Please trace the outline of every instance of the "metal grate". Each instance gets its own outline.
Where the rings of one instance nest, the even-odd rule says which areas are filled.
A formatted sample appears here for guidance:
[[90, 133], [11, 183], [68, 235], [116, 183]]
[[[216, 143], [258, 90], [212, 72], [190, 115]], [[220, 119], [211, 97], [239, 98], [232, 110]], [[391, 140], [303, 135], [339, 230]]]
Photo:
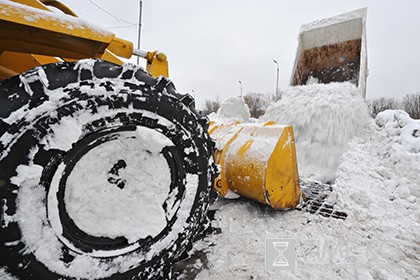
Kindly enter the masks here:
[[297, 210], [308, 212], [312, 214], [318, 214], [324, 217], [340, 219], [344, 220], [348, 217], [347, 213], [335, 210], [334, 208], [335, 204], [330, 204], [325, 201], [328, 196], [333, 192], [333, 189], [330, 182], [305, 181], [300, 182], [301, 187], [304, 197], [303, 201], [297, 208]]

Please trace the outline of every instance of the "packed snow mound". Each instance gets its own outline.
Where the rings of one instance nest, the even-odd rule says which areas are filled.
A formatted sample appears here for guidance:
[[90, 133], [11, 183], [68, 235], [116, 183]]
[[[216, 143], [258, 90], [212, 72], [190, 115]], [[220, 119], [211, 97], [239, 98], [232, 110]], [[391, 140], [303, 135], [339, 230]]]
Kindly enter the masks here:
[[358, 89], [352, 83], [331, 83], [329, 84], [315, 84], [303, 86], [292, 87], [285, 90], [283, 98], [268, 108], [266, 114], [259, 119], [265, 121], [275, 121], [280, 124], [288, 124], [293, 126], [295, 137], [299, 170], [300, 176], [323, 180], [334, 180], [340, 157], [345, 150], [348, 142], [354, 137], [360, 134], [370, 119], [368, 108]]
[[420, 156], [420, 120], [415, 120], [410, 117], [405, 111], [399, 110], [387, 110], [380, 113], [376, 116], [375, 122], [378, 126], [387, 136], [384, 141], [392, 143], [392, 148], [399, 154], [409, 154], [415, 156]]
[[[342, 196], [349, 196], [354, 198], [365, 207], [370, 208], [380, 200], [375, 198], [373, 201], [366, 201], [366, 192], [372, 191], [375, 194], [382, 192], [385, 200], [391, 202], [397, 199], [403, 199], [414, 203], [420, 196], [420, 120], [412, 120], [406, 112], [398, 110], [387, 110], [378, 114], [374, 123], [371, 124], [367, 132], [366, 140], [357, 139], [350, 143], [350, 150], [343, 154], [342, 161], [338, 169], [337, 184], [341, 185], [340, 190], [343, 194]], [[354, 179], [360, 177], [361, 180]], [[356, 180], [358, 181], [354, 186]]]
[[223, 102], [220, 107], [216, 114], [209, 115], [209, 118], [217, 123], [222, 124], [235, 122], [239, 121], [240, 122], [251, 122], [250, 115], [250, 111], [248, 105], [244, 101], [242, 97], [231, 97]]
[[[397, 209], [401, 211], [400, 207], [408, 209], [413, 208], [397, 204], [402, 203], [410, 203], [418, 207], [420, 195], [420, 120], [412, 120], [406, 112], [398, 110], [387, 110], [378, 114], [375, 120], [368, 127], [363, 138], [355, 138], [349, 145], [349, 149], [342, 155], [340, 167], [338, 167], [336, 184], [339, 197], [343, 198], [342, 204], [347, 208], [358, 210], [363, 209], [371, 211], [381, 208], [387, 209], [387, 219], [391, 213]], [[384, 216], [384, 212], [372, 212], [372, 215]]]

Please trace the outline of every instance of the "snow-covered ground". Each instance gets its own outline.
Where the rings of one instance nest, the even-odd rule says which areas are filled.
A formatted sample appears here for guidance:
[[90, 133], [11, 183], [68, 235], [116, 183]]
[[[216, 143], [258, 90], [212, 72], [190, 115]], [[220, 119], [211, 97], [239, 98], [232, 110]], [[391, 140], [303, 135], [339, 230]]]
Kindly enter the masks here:
[[[216, 203], [218, 208], [212, 226], [221, 229], [221, 233], [209, 235], [195, 245], [195, 251], [205, 251], [207, 261], [199, 260], [195, 265], [201, 269], [196, 279], [420, 279], [420, 206], [420, 120], [413, 120], [404, 111], [386, 111], [378, 115], [375, 120], [368, 119], [366, 123], [365, 110], [349, 85], [332, 85], [334, 91], [328, 92], [323, 85], [291, 89], [287, 96], [269, 109], [268, 116], [274, 117], [277, 109], [278, 120], [286, 118], [297, 123], [297, 154], [304, 153], [303, 157], [312, 158], [312, 161], [299, 160], [299, 170], [314, 166], [330, 175], [334, 164], [326, 164], [321, 154], [307, 147], [323, 144], [340, 146], [333, 149], [323, 148], [322, 152], [339, 158], [332, 193], [327, 200], [338, 209], [349, 214], [346, 220], [327, 218], [301, 211], [275, 211], [246, 200], [220, 200]], [[290, 238], [295, 240], [295, 267], [293, 271], [265, 269], [265, 238]], [[306, 172], [300, 178], [311, 179], [311, 172]], [[334, 134], [341, 141], [329, 142]], [[309, 114], [305, 114], [298, 106], [304, 106]], [[329, 114], [338, 109], [342, 114]], [[316, 162], [316, 155], [320, 155], [318, 166]], [[318, 106], [318, 115], [312, 110]], [[290, 118], [292, 113], [296, 113], [296, 117]], [[311, 132], [305, 134], [304, 127]]]
[[[196, 279], [401, 279], [420, 279], [420, 204], [420, 120], [413, 120], [404, 111], [386, 111], [378, 115], [374, 120], [368, 117], [366, 105], [352, 84], [331, 84], [295, 87], [286, 91], [284, 98], [271, 106], [260, 122], [274, 120], [282, 124], [292, 124], [295, 130], [300, 177], [304, 180], [329, 180], [333, 182], [333, 191], [326, 200], [338, 210], [349, 214], [345, 220], [324, 217], [297, 210], [279, 211], [246, 199], [228, 200], [219, 199], [213, 207], [216, 211], [212, 227], [220, 230], [207, 235], [201, 240], [195, 243], [192, 254], [199, 254], [200, 258], [190, 259], [195, 270]], [[294, 241], [295, 266], [293, 270], [266, 269], [266, 238], [287, 238]], [[241, 98], [231, 98], [210, 118], [218, 123], [245, 122], [251, 121], [248, 109]], [[82, 269], [76, 266], [78, 275], [109, 273], [97, 263], [95, 257], [90, 263], [81, 259]], [[187, 271], [181, 268], [177, 279], [192, 279]], [[137, 207], [134, 212], [130, 210], [128, 218], [137, 217], [143, 210]], [[82, 224], [88, 219], [76, 212], [72, 214]], [[41, 252], [46, 259], [50, 258], [55, 247]], [[55, 235], [51, 230], [50, 235], [43, 235], [48, 246]], [[9, 279], [6, 271], [0, 267], [0, 279]], [[140, 233], [118, 227], [121, 233], [127, 234]], [[85, 226], [87, 231], [94, 229], [88, 224], [96, 222], [90, 219]], [[146, 171], [151, 174], [159, 169], [151, 166]], [[33, 212], [22, 212], [22, 217], [29, 217]], [[130, 264], [121, 258], [120, 263], [124, 267]], [[29, 192], [35, 202], [42, 201]], [[30, 183], [32, 173], [28, 175], [26, 184]], [[152, 141], [154, 145], [161, 147], [159, 141]], [[81, 166], [80, 172], [90, 173]], [[32, 239], [38, 239], [37, 235], [29, 234]], [[54, 147], [53, 138], [47, 142]], [[79, 205], [75, 204], [73, 210], [79, 210]], [[124, 222], [127, 227], [137, 225]], [[12, 180], [26, 179], [18, 176]], [[114, 236], [114, 232], [108, 232], [109, 236]]]

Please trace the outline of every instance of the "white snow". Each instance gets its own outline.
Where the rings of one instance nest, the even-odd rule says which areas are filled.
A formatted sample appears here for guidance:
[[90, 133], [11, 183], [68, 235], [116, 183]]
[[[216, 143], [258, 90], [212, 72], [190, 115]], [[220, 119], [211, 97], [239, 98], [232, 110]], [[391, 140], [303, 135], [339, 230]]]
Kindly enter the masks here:
[[44, 86], [48, 87], [49, 83], [45, 72], [40, 66], [32, 71], [27, 72], [23, 75], [19, 76], [20, 80], [22, 84], [25, 88], [25, 90], [31, 97], [33, 93], [31, 87], [30, 89], [29, 83], [39, 80]]
[[3, 199], [2, 203], [3, 203], [1, 219], [2, 224], [1, 222], [0, 226], [3, 227], [3, 226], [7, 227], [9, 223], [14, 221], [13, 216], [8, 215], [6, 212], [8, 209], [7, 204], [7, 200], [5, 199]]
[[329, 27], [335, 25], [357, 19], [362, 19], [366, 18], [367, 8], [363, 8], [357, 10], [342, 14], [328, 18], [319, 20], [309, 23], [302, 25], [300, 29], [300, 34], [317, 29], [325, 27]]
[[[186, 173], [184, 181], [185, 191], [182, 200], [169, 206], [166, 216], [156, 208], [141, 208], [158, 217], [149, 217], [147, 224], [159, 223], [176, 212], [177, 218], [170, 232], [161, 238], [160, 242], [141, 252], [133, 251], [141, 245], [137, 242], [118, 250], [93, 251], [83, 255], [77, 254], [71, 263], [66, 264], [61, 261], [63, 246], [67, 246], [76, 252], [80, 251], [61, 235], [62, 229], [54, 225], [60, 224], [57, 210], [51, 211], [58, 204], [50, 197], [54, 197], [58, 187], [59, 176], [64, 169], [64, 162], [59, 166], [51, 183], [49, 197], [45, 192], [45, 187], [39, 183], [44, 167], [34, 164], [33, 157], [39, 146], [34, 146], [28, 157], [30, 162], [26, 165], [19, 165], [16, 176], [11, 180], [19, 186], [16, 214], [7, 218], [9, 222], [19, 221], [23, 241], [26, 245], [22, 253], [31, 253], [52, 271], [75, 278], [93, 279], [104, 278], [116, 273], [122, 273], [143, 262], [149, 261], [163, 249], [172, 246], [180, 233], [187, 227], [191, 208], [197, 194], [198, 175]], [[83, 166], [76, 167], [83, 176], [79, 180], [74, 179], [73, 189], [81, 188], [81, 195], [92, 194], [93, 190], [81, 186], [88, 180], [93, 181], [93, 188], [99, 190], [93, 175], [88, 176], [89, 164], [98, 166], [102, 172], [109, 159], [117, 159], [117, 153], [132, 152], [132, 156], [140, 157], [130, 159], [125, 170], [121, 169], [120, 177], [131, 178], [134, 173], [143, 175], [145, 180], [137, 177], [134, 183], [140, 189], [136, 189], [128, 182], [125, 190], [133, 195], [127, 194], [113, 197], [114, 191], [110, 191], [108, 196], [102, 198], [108, 202], [102, 213], [110, 213], [112, 209], [117, 213], [111, 213], [118, 219], [127, 214], [125, 228], [138, 226], [136, 233], [119, 229], [117, 225], [104, 234], [109, 236], [118, 235], [114, 230], [122, 231], [130, 241], [149, 234], [156, 234], [158, 228], [153, 225], [148, 228], [128, 219], [133, 218], [144, 219], [146, 213], [139, 213], [137, 206], [131, 209], [126, 205], [115, 206], [116, 200], [121, 199], [132, 204], [146, 201], [150, 205], [159, 206], [163, 198], [163, 188], [168, 202], [175, 202], [169, 193], [169, 177], [167, 164], [156, 152], [158, 147], [171, 143], [162, 141], [149, 133], [145, 133], [146, 142], [143, 150], [133, 151], [138, 142], [122, 141], [122, 147], [116, 147], [116, 153], [108, 153], [108, 158], [102, 156], [99, 163], [96, 156], [91, 162], [87, 153]], [[122, 109], [113, 109], [106, 106], [98, 107], [97, 113], [87, 114], [74, 113], [73, 122], [63, 117], [62, 127], [53, 125], [48, 139], [39, 139], [40, 143], [47, 144], [47, 149], [52, 147], [70, 149], [69, 142], [64, 139], [62, 133], [70, 133], [69, 136], [74, 142], [82, 136], [79, 129], [88, 123], [101, 118], [111, 119], [121, 112], [140, 114], [172, 129], [175, 125], [172, 120], [166, 119], [151, 112], [134, 108]], [[6, 122], [12, 124], [24, 119], [31, 126], [43, 113], [50, 114], [70, 101], [65, 99], [67, 93], [58, 89], [53, 91], [45, 90], [50, 99], [32, 110], [23, 107], [11, 114]], [[100, 87], [82, 87], [80, 91], [95, 96], [112, 96], [125, 97], [127, 89], [124, 85], [127, 80], [120, 82], [114, 80], [114, 92], [108, 92]], [[0, 139], [7, 149], [0, 151], [0, 157], [5, 157], [23, 132], [19, 131], [12, 135], [6, 135]], [[139, 194], [140, 190], [146, 186], [154, 187], [155, 182], [164, 184], [153, 190], [157, 195]], [[130, 163], [138, 165], [143, 157], [150, 157], [151, 164], [142, 170], [144, 163], [134, 172], [134, 166], [129, 168]], [[85, 199], [77, 195], [66, 202], [77, 212], [78, 199]], [[86, 223], [87, 230], [95, 231], [96, 221], [90, 220], [93, 224], [89, 227]], [[186, 130], [179, 131], [183, 138], [191, 137]], [[100, 200], [91, 200], [88, 202], [100, 206]], [[82, 219], [78, 213], [71, 214]], [[48, 200], [48, 210], [44, 205]], [[138, 83], [133, 79], [127, 82]], [[145, 149], [152, 151], [151, 156]], [[130, 94], [142, 94], [138, 91]], [[89, 68], [89, 60], [85, 62]], [[110, 185], [105, 181], [105, 187]], [[107, 257], [121, 255], [115, 258]], [[118, 126], [118, 122], [111, 124]], [[77, 85], [69, 85], [70, 88]], [[125, 221], [114, 221], [114, 223]], [[83, 214], [88, 214], [85, 210]]]
[[293, 126], [295, 138], [299, 172], [300, 176], [323, 180], [334, 180], [340, 157], [346, 149], [348, 141], [361, 133], [370, 118], [367, 106], [356, 87], [350, 83], [333, 83], [329, 84], [315, 84], [303, 86], [291, 87], [285, 90], [282, 99], [268, 108], [266, 114], [259, 119], [263, 121], [275, 121], [280, 124]]
[[209, 119], [219, 124], [224, 124], [236, 122], [250, 122], [250, 112], [248, 107], [244, 101], [242, 97], [231, 97], [224, 101], [219, 109], [216, 114], [209, 115]]
[[[5, 17], [10, 17], [12, 22], [17, 18], [21, 18], [25, 20], [29, 23], [35, 23], [42, 20], [51, 24], [60, 26], [66, 29], [69, 34], [73, 33], [81, 37], [93, 36], [100, 40], [110, 41], [114, 35], [112, 33], [82, 19], [61, 13], [56, 13], [49, 11], [40, 10], [26, 5], [9, 1], [0, 0], [1, 9], [0, 11]], [[7, 6], [3, 5], [7, 3]]]
[[[352, 84], [339, 84], [321, 85], [316, 84], [288, 89], [284, 98], [271, 106], [263, 119], [276, 121], [282, 125], [292, 124], [294, 128], [300, 176], [304, 179], [335, 179], [332, 195], [327, 200], [349, 216], [344, 221], [298, 211], [273, 211], [246, 200], [234, 201], [220, 200], [213, 226], [223, 230], [220, 234], [209, 235], [194, 245], [195, 250], [205, 250], [208, 261], [196, 279], [420, 279], [419, 243], [420, 237], [420, 175], [420, 121], [411, 119], [404, 111], [384, 111], [373, 120], [368, 117], [366, 106]], [[186, 174], [185, 198], [181, 203], [173, 233], [166, 236], [145, 255], [129, 254], [106, 262], [97, 257], [107, 256], [107, 252], [94, 252], [90, 255], [77, 255], [71, 263], [66, 265], [59, 261], [61, 254], [60, 230], [55, 231], [48, 225], [55, 222], [57, 214], [46, 212], [44, 205], [46, 199], [45, 190], [38, 184], [44, 167], [31, 163], [19, 166], [12, 182], [20, 186], [17, 213], [7, 221], [19, 220], [25, 247], [23, 253], [31, 252], [51, 270], [73, 277], [94, 279], [126, 271], [143, 260], [149, 260], [159, 251], [170, 246], [184, 227], [196, 194], [197, 174]], [[78, 224], [94, 234], [97, 227], [105, 226], [106, 221], [95, 221], [87, 215], [96, 208], [77, 209], [88, 200], [89, 192], [100, 192], [98, 181], [89, 174], [89, 163], [96, 164], [99, 170], [107, 172], [109, 166], [119, 159], [104, 146], [101, 150], [91, 150], [76, 168], [83, 180], [92, 181], [94, 188], [90, 190], [78, 185], [78, 176], [69, 179], [73, 185], [66, 195], [70, 200], [68, 204]], [[265, 270], [265, 238], [292, 238], [296, 240], [296, 269], [292, 271], [277, 271]], [[145, 179], [157, 174], [163, 185], [168, 183], [167, 165], [155, 152], [166, 143], [146, 135], [155, 140], [135, 152], [130, 146], [138, 145], [132, 137], [121, 141], [116, 154], [137, 153], [131, 164], [137, 164], [143, 156], [157, 165], [144, 168]], [[114, 188], [104, 199], [109, 202], [103, 213], [131, 218], [142, 215], [138, 209], [116, 209], [116, 200], [132, 203], [134, 199], [155, 200], [158, 206], [164, 197], [142, 198], [127, 184], [129, 194], [118, 196], [119, 189]], [[73, 130], [72, 142], [82, 136], [65, 117], [61, 127], [52, 127], [52, 136], [44, 140], [50, 147], [71, 148], [61, 136], [66, 127]], [[150, 234], [155, 234], [158, 230], [142, 228], [142, 235], [136, 235], [128, 228], [140, 226], [128, 220], [105, 232], [108, 237], [124, 234], [131, 240]], [[232, 113], [220, 111], [217, 115], [221, 121], [246, 120], [245, 108], [236, 100], [225, 106]], [[50, 92], [51, 99], [38, 110], [61, 106], [62, 92]], [[23, 108], [9, 118], [10, 122], [23, 116], [30, 122], [34, 120], [37, 112], [28, 112]], [[129, 178], [136, 172], [127, 168], [121, 170], [121, 177]], [[98, 111], [99, 116], [114, 116], [119, 110]], [[0, 141], [13, 145], [13, 135], [5, 135]], [[94, 119], [74, 117], [78, 126]], [[99, 208], [103, 202], [94, 198], [90, 202]], [[9, 279], [7, 272], [0, 268], [0, 277]], [[137, 186], [151, 186], [149, 182], [139, 182]], [[170, 123], [169, 119], [158, 119], [160, 123]], [[165, 218], [159, 210], [155, 215], [159, 218]], [[96, 91], [98, 95], [107, 93]]]
[[19, 279], [9, 274], [4, 268], [0, 267], [0, 279], [5, 280], [19, 280]]
[[60, 123], [51, 125], [50, 128], [52, 132], [44, 138], [42, 144], [46, 145], [46, 149], [53, 149], [68, 150], [72, 148], [72, 143], [76, 143], [82, 135], [82, 128], [80, 125], [80, 120], [76, 117], [68, 116], [61, 119]]
[[[126, 237], [130, 243], [145, 237], [157, 235], [166, 225], [166, 220], [163, 205], [168, 196], [171, 179], [169, 167], [161, 152], [162, 148], [166, 146], [173, 146], [172, 142], [161, 134], [151, 129], [139, 127], [135, 133], [120, 133], [120, 138], [105, 143], [85, 154], [78, 162], [67, 180], [65, 197], [66, 209], [70, 217], [81, 230], [94, 236], [114, 238], [121, 236]], [[126, 181], [123, 190], [107, 180], [111, 169], [120, 159], [125, 159], [126, 167], [119, 170], [118, 177]]]
[[[404, 111], [386, 111], [379, 114], [374, 121], [367, 118], [363, 102], [354, 92], [353, 86], [347, 85], [342, 86], [332, 85], [334, 92], [327, 91], [325, 85], [313, 85], [308, 95], [307, 88], [299, 87], [289, 90], [285, 98], [272, 106], [264, 118], [274, 118], [278, 121], [292, 120], [301, 142], [297, 144], [297, 154], [304, 152], [315, 159], [323, 153], [331, 153], [334, 158], [341, 157], [333, 187], [334, 191], [326, 200], [332, 204], [337, 203], [334, 207], [349, 214], [345, 221], [297, 211], [271, 211], [245, 200], [235, 201], [219, 200], [214, 207], [219, 208], [212, 225], [221, 229], [223, 233], [206, 236], [203, 241], [195, 244], [194, 249], [206, 252], [208, 262], [196, 279], [420, 279], [419, 241], [420, 237], [420, 206], [419, 202], [420, 182], [420, 121], [411, 119]], [[296, 267], [293, 271], [265, 270], [265, 238], [291, 238], [296, 240]], [[314, 163], [320, 172], [332, 173], [334, 166], [321, 159]], [[301, 179], [312, 179], [316, 174], [300, 171]], [[336, 145], [331, 149], [323, 148], [322, 153], [308, 149], [312, 143], [314, 149], [322, 149], [322, 145]], [[316, 133], [312, 138], [303, 129]], [[310, 141], [303, 145], [306, 149], [302, 150], [302, 140]], [[299, 169], [308, 167], [300, 164]]]

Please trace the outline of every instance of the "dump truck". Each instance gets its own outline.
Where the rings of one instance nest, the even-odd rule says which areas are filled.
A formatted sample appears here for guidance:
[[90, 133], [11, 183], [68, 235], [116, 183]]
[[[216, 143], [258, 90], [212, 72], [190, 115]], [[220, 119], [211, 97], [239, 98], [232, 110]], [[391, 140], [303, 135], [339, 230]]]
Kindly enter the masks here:
[[[206, 211], [218, 192], [224, 197], [230, 192], [254, 199], [278, 209], [295, 208], [301, 200], [292, 127], [268, 123], [264, 125], [240, 124], [223, 125], [213, 124], [209, 127], [209, 120], [196, 111], [193, 97], [188, 94], [179, 94], [168, 77], [168, 63], [165, 53], [135, 50], [132, 43], [80, 19], [70, 8], [55, 0], [1, 0], [0, 5], [0, 184], [1, 217], [0, 234], [0, 276], [22, 279], [164, 279], [170, 277], [172, 265], [192, 246], [192, 240], [207, 222]], [[136, 65], [123, 63], [119, 57], [129, 58], [134, 54], [146, 59], [146, 70]], [[209, 135], [209, 128], [219, 144]]]
[[290, 82], [290, 86], [297, 86], [315, 83], [350, 82], [359, 88], [362, 97], [366, 98], [366, 83], [368, 74], [367, 59], [366, 19], [367, 13], [367, 8], [363, 8], [357, 10], [302, 25], [299, 34], [297, 52]]

